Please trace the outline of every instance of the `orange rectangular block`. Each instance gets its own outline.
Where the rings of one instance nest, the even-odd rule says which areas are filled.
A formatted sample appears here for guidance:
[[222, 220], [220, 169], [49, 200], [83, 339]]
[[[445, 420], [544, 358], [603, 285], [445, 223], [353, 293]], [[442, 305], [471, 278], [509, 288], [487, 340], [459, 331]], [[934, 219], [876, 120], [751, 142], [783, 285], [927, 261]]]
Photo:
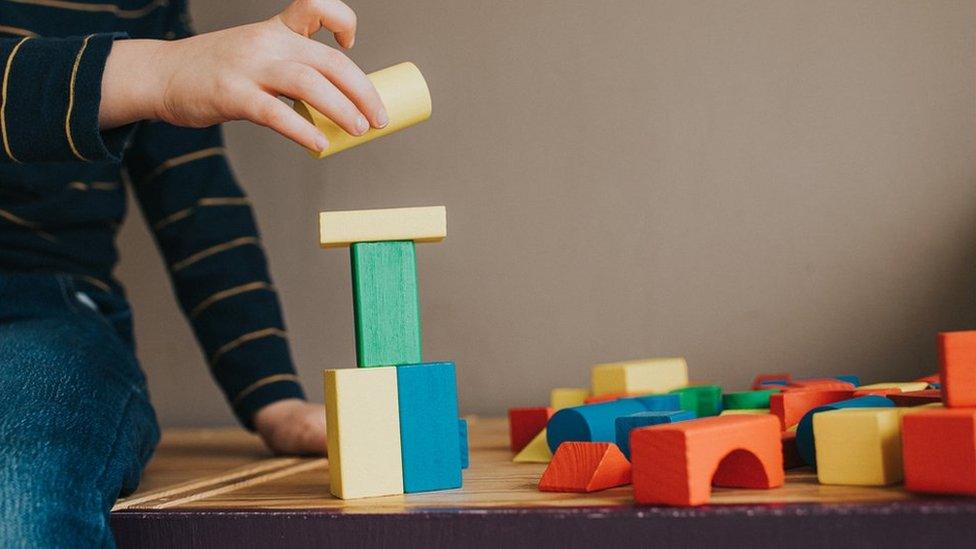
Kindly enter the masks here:
[[976, 407], [976, 331], [961, 331], [959, 332], [946, 332], [938, 334], [938, 341], [942, 398], [946, 407]]
[[902, 450], [906, 489], [917, 492], [976, 495], [976, 409], [928, 409], [906, 413], [902, 421]]
[[805, 389], [828, 390], [852, 390], [856, 387], [851, 383], [834, 378], [810, 378], [808, 379], [794, 380], [787, 385], [787, 389]]
[[808, 389], [802, 390], [786, 391], [770, 395], [770, 412], [780, 419], [782, 431], [797, 424], [807, 412], [819, 406], [851, 398], [854, 393], [853, 389], [837, 390], [825, 390]]

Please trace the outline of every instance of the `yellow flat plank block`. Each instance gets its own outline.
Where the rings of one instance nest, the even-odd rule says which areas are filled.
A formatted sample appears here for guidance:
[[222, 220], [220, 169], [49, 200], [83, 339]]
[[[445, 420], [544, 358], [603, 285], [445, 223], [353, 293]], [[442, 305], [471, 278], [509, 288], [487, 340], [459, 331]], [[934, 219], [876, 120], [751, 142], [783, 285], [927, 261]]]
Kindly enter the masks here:
[[324, 371], [328, 453], [330, 473], [330, 493], [343, 499], [403, 494], [402, 464], [398, 404], [397, 376], [395, 367], [375, 367], [328, 370]]
[[589, 397], [590, 393], [589, 389], [583, 388], [553, 388], [550, 394], [550, 407], [557, 411], [564, 408], [579, 406], [585, 404], [585, 399]]
[[719, 415], [723, 416], [730, 415], [758, 415], [767, 414], [771, 413], [769, 409], [727, 409], [722, 411]]
[[814, 432], [816, 443], [817, 473], [819, 482], [823, 484], [873, 486], [881, 486], [902, 482], [903, 476], [901, 442], [901, 416], [908, 408], [849, 408], [818, 413], [813, 416]]
[[436, 242], [443, 240], [447, 233], [446, 206], [421, 207], [320, 212], [320, 245], [324, 248], [344, 247], [360, 242], [399, 241]]
[[515, 455], [512, 461], [519, 463], [549, 463], [552, 458], [552, 454], [549, 448], [547, 440], [547, 430], [543, 429], [537, 436], [530, 441], [528, 445]]
[[903, 392], [908, 392], [924, 390], [928, 387], [928, 382], [884, 382], [860, 386], [856, 389], [899, 389]]
[[371, 128], [362, 136], [354, 136], [349, 134], [331, 120], [302, 100], [294, 102], [294, 110], [314, 125], [327, 137], [329, 144], [323, 151], [308, 151], [313, 157], [322, 158], [411, 126], [426, 120], [430, 117], [432, 109], [431, 98], [427, 84], [419, 69], [413, 63], [405, 62], [369, 74], [368, 77], [375, 87], [390, 119], [384, 128]]
[[658, 358], [634, 360], [615, 363], [598, 364], [592, 368], [591, 375], [592, 395], [597, 396], [612, 393], [663, 393], [688, 385], [688, 372], [686, 359], [678, 357], [673, 358]]

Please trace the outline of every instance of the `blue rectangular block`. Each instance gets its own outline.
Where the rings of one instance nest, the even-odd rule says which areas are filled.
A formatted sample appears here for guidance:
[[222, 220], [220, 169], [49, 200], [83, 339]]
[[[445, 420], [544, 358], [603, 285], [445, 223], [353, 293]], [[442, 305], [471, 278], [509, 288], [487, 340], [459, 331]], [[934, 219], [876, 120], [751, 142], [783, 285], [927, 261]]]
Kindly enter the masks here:
[[468, 425], [466, 419], [459, 419], [459, 441], [460, 451], [461, 469], [467, 469], [469, 465], [468, 429]]
[[631, 415], [619, 417], [615, 420], [616, 434], [616, 443], [625, 456], [630, 460], [630, 434], [633, 429], [655, 425], [694, 419], [697, 417], [695, 413], [690, 411], [682, 411], [652, 411], [636, 413]]
[[412, 493], [461, 487], [461, 453], [459, 435], [459, 420], [455, 368], [452, 362], [397, 365], [397, 375], [404, 492]]
[[657, 394], [644, 396], [635, 398], [649, 411], [672, 411], [681, 410], [681, 399], [679, 394], [673, 393], [667, 394]]

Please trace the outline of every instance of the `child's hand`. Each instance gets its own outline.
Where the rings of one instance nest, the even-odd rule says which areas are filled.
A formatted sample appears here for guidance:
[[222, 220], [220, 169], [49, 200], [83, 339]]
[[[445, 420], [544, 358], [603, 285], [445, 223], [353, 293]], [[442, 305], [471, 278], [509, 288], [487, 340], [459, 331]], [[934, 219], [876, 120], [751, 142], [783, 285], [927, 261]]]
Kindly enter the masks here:
[[270, 128], [310, 149], [322, 151], [328, 144], [326, 138], [311, 124], [278, 99], [279, 95], [304, 100], [353, 135], [365, 133], [371, 126], [379, 128], [388, 124], [388, 117], [376, 90], [363, 72], [341, 51], [309, 38], [322, 27], [330, 30], [343, 48], [350, 48], [355, 40], [356, 14], [340, 0], [295, 0], [287, 9], [269, 20], [169, 42], [150, 40], [121, 40], [116, 42], [106, 64], [102, 87], [102, 99], [99, 120], [103, 128], [115, 127], [141, 119], [159, 119], [180, 126], [203, 127], [231, 120], [245, 119]]
[[257, 411], [254, 421], [256, 429], [269, 449], [278, 454], [326, 454], [326, 428], [325, 407], [320, 404], [313, 404], [297, 399], [285, 399], [270, 404]]

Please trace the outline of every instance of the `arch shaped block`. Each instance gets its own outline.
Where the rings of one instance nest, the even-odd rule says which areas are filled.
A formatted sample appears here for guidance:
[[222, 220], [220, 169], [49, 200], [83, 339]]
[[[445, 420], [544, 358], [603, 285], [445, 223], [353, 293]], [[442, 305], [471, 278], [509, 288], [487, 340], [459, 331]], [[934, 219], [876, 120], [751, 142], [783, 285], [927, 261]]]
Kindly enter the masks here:
[[836, 402], [817, 407], [807, 412], [798, 424], [796, 432], [796, 445], [798, 451], [804, 463], [816, 467], [816, 443], [813, 428], [813, 417], [820, 412], [842, 409], [857, 408], [875, 408], [894, 407], [894, 402], [883, 396], [869, 395]]
[[612, 401], [567, 408], [561, 410], [555, 413], [550, 419], [547, 426], [547, 439], [550, 451], [555, 452], [561, 443], [569, 441], [602, 442], [615, 442], [616, 435], [615, 424], [616, 418], [648, 410], [638, 399], [626, 398]]
[[635, 429], [630, 436], [635, 500], [642, 504], [661, 504], [677, 506], [693, 506], [709, 502], [712, 485], [730, 487], [768, 489], [784, 485], [784, 476], [781, 434], [777, 418], [771, 415], [728, 415]]

